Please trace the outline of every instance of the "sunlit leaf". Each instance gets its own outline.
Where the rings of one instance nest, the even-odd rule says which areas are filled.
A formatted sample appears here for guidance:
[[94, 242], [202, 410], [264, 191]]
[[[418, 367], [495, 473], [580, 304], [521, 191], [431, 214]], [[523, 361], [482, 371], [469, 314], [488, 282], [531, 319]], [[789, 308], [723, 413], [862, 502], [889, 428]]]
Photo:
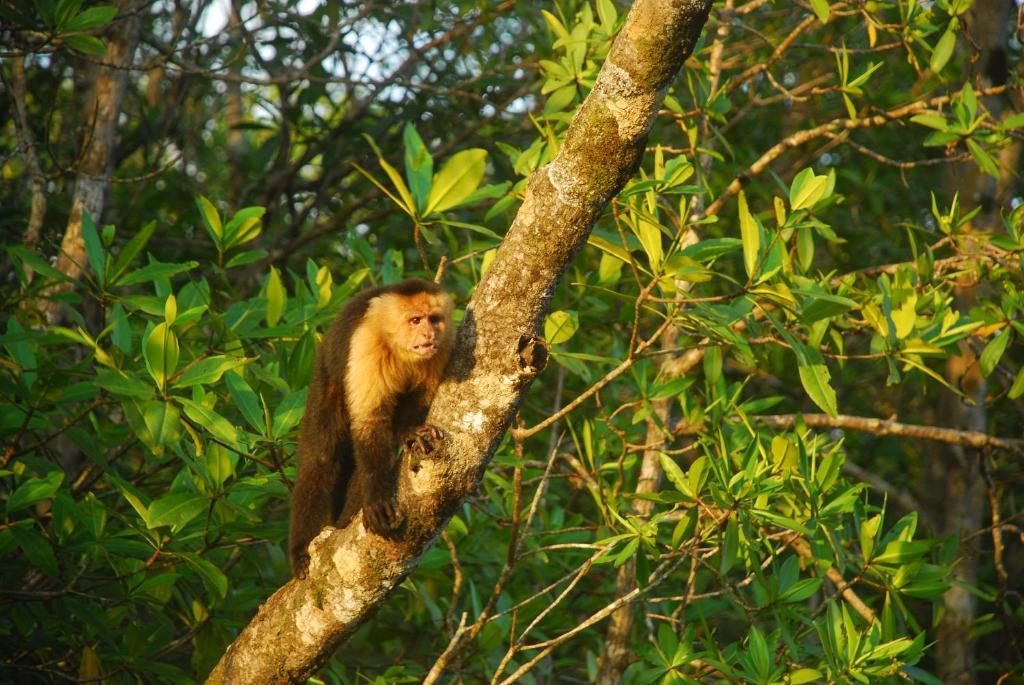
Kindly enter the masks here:
[[434, 177], [424, 214], [428, 215], [443, 212], [458, 206], [476, 190], [483, 178], [487, 154], [485, 150], [473, 148], [461, 151], [451, 157]]
[[760, 230], [753, 216], [749, 210], [745, 194], [741, 190], [738, 195], [739, 219], [745, 269], [748, 277], [753, 278], [755, 274], [760, 248]]

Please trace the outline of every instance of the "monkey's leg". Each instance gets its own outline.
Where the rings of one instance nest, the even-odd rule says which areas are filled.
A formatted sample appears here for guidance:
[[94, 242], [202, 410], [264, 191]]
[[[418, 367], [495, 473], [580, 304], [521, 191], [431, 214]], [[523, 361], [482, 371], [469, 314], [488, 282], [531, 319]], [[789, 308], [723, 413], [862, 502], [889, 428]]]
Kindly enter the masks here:
[[326, 526], [334, 523], [337, 512], [339, 492], [343, 498], [347, 484], [343, 465], [335, 453], [304, 461], [300, 465], [299, 474], [292, 493], [292, 499], [289, 546], [293, 575], [297, 578], [304, 578], [308, 569], [309, 559], [308, 544]]

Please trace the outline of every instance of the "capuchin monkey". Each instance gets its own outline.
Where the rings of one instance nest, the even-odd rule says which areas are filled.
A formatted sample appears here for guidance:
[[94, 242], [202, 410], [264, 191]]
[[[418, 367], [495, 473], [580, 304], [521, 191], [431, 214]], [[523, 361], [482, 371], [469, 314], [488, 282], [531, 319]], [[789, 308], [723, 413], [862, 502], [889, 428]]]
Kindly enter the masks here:
[[289, 547], [293, 573], [296, 578], [306, 577], [309, 561], [308, 544], [327, 524], [343, 528], [361, 511], [366, 529], [386, 537], [400, 522], [396, 499], [396, 447], [404, 443], [407, 449], [427, 450], [441, 431], [422, 424], [449, 357], [453, 343], [452, 298], [435, 283], [420, 279], [408, 279], [394, 285], [371, 288], [356, 295], [340, 313], [325, 336], [317, 352], [298, 444], [299, 470], [292, 497]]

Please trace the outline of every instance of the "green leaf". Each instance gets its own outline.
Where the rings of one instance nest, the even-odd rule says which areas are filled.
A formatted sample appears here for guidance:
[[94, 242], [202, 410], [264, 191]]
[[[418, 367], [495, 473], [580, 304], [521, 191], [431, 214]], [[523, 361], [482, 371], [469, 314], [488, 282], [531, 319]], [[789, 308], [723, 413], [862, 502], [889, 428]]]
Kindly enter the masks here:
[[154, 395], [154, 387], [133, 376], [126, 376], [115, 370], [102, 370], [97, 373], [95, 382], [100, 387], [115, 395], [145, 399], [152, 399]]
[[1016, 399], [1022, 395], [1024, 395], [1024, 366], [1019, 371], [1015, 380], [1008, 393], [1008, 399]]
[[825, 0], [810, 0], [811, 7], [819, 20], [822, 24], [827, 24], [829, 19], [830, 11], [829, 3]]
[[689, 481], [677, 463], [669, 456], [663, 453], [659, 453], [659, 461], [666, 476], [679, 492], [685, 495], [692, 497], [693, 493], [689, 486]]
[[[53, 17], [53, 22], [58, 29], [62, 28], [70, 19], [77, 15], [82, 5], [84, 0], [57, 0], [55, 11], [48, 14]], [[37, 7], [43, 4], [36, 0]]]
[[6, 504], [6, 512], [8, 516], [15, 512], [28, 507], [40, 501], [52, 498], [59, 488], [64, 478], [64, 473], [60, 471], [52, 471], [42, 478], [31, 478], [23, 482], [9, 497]]
[[172, 384], [176, 387], [186, 387], [216, 383], [225, 372], [246, 364], [248, 360], [243, 357], [234, 357], [223, 355], [217, 355], [202, 360], [185, 369]]
[[546, 10], [541, 10], [541, 14], [545, 22], [549, 28], [555, 35], [558, 38], [568, 40], [570, 36], [566, 28], [558, 18], [550, 12]]
[[617, 10], [612, 0], [598, 0], [596, 4], [598, 16], [600, 20], [602, 28], [609, 34], [613, 31], [617, 18]]
[[162, 449], [174, 443], [180, 435], [180, 412], [174, 404], [166, 401], [154, 401], [144, 403], [141, 409], [143, 422], [148, 433], [143, 442], [148, 442], [155, 451], [162, 453]]
[[224, 249], [233, 248], [255, 239], [261, 232], [261, 219], [265, 212], [264, 207], [252, 206], [238, 210], [232, 218], [223, 228]]
[[720, 346], [714, 345], [707, 347], [702, 361], [705, 379], [710, 386], [715, 385], [718, 381], [722, 374], [723, 360], [722, 350]]
[[802, 602], [814, 595], [820, 588], [823, 583], [822, 578], [806, 578], [796, 582], [783, 593], [780, 597], [780, 601], [788, 603]]
[[883, 551], [879, 555], [872, 559], [872, 563], [893, 564], [898, 565], [907, 563], [916, 559], [929, 552], [933, 544], [930, 540], [907, 541], [900, 541], [899, 540], [888, 543]]
[[156, 221], [150, 221], [137, 233], [128, 241], [117, 256], [111, 269], [111, 276], [110, 281], [112, 285], [117, 283], [118, 280], [133, 259], [145, 246], [148, 242], [156, 228]]
[[754, 277], [760, 249], [760, 230], [754, 218], [750, 213], [744, 191], [740, 191], [738, 196], [739, 210], [739, 219], [745, 269], [749, 279]]
[[736, 516], [730, 516], [727, 521], [726, 530], [722, 546], [720, 566], [720, 572], [725, 575], [735, 564], [738, 558], [739, 546], [739, 531]]
[[195, 569], [202, 579], [205, 587], [212, 596], [218, 599], [225, 599], [228, 587], [228, 580], [224, 573], [216, 566], [212, 563], [193, 553], [185, 553], [180, 555], [187, 563]]
[[105, 269], [106, 261], [106, 253], [91, 216], [83, 210], [81, 231], [88, 261], [100, 287], [104, 288], [106, 275]]
[[199, 403], [182, 397], [173, 398], [182, 405], [186, 415], [194, 422], [207, 430], [216, 438], [229, 446], [235, 446], [238, 438], [235, 426], [221, 415]]
[[232, 268], [252, 263], [266, 258], [269, 254], [266, 250], [262, 249], [244, 251], [236, 254], [227, 261], [226, 268]]
[[186, 524], [208, 508], [210, 502], [207, 497], [193, 493], [172, 493], [154, 500], [148, 508], [148, 515], [146, 519], [147, 526], [152, 529], [162, 526], [170, 526], [172, 533], [180, 531]]
[[416, 129], [411, 123], [407, 122], [403, 131], [403, 139], [405, 146], [405, 154], [404, 159], [406, 179], [416, 208], [419, 213], [423, 214], [431, 188], [433, 173], [433, 160]]
[[632, 260], [629, 252], [622, 247], [592, 233], [587, 240], [588, 244], [595, 247], [609, 255], [614, 257], [625, 263], [629, 264]]
[[149, 333], [144, 342], [144, 353], [147, 369], [161, 391], [166, 385], [166, 379], [173, 374], [178, 364], [180, 350], [177, 337], [166, 323], [160, 323]]
[[553, 91], [544, 105], [543, 110], [544, 114], [548, 115], [565, 110], [573, 104], [577, 94], [577, 87], [575, 83], [569, 83]]
[[32, 567], [38, 569], [48, 576], [55, 577], [59, 575], [59, 568], [56, 557], [49, 542], [41, 536], [31, 527], [23, 525], [15, 525], [9, 527], [10, 532]]
[[106, 45], [102, 40], [91, 35], [80, 35], [69, 35], [62, 38], [65, 44], [77, 51], [86, 54], [97, 57], [106, 57]]
[[274, 436], [282, 436], [298, 424], [302, 417], [306, 401], [306, 388], [287, 396], [278, 406], [273, 416], [272, 428]]
[[794, 211], [811, 207], [826, 196], [826, 192], [829, 184], [827, 175], [817, 176], [811, 168], [806, 168], [795, 177], [791, 186], [789, 196], [791, 207]]
[[801, 685], [825, 679], [825, 675], [815, 669], [807, 668], [802, 668], [794, 671], [789, 674], [789, 682], [792, 685]]
[[784, 516], [767, 510], [759, 509], [751, 509], [751, 514], [771, 522], [780, 527], [799, 532], [805, 535], [809, 536], [813, 535], [813, 531], [799, 521], [793, 518]]
[[748, 647], [751, 659], [757, 673], [760, 678], [765, 678], [770, 674], [772, 663], [767, 644], [762, 634], [756, 626], [752, 626], [749, 634]]
[[949, 25], [937, 43], [932, 52], [929, 63], [929, 67], [933, 73], [939, 73], [948, 62], [953, 53], [956, 40], [956, 32], [954, 26], [955, 21], [951, 21]]
[[662, 232], [658, 225], [642, 218], [637, 221], [636, 233], [647, 256], [652, 270], [659, 273], [663, 256]]
[[127, 286], [149, 281], [168, 278], [177, 274], [189, 271], [197, 267], [200, 263], [193, 261], [178, 263], [163, 263], [151, 259], [151, 263], [144, 267], [127, 273], [119, 281], [119, 286]]
[[227, 387], [233, 402], [238, 407], [246, 421], [261, 435], [266, 433], [265, 416], [258, 397], [240, 373], [229, 373], [225, 378]]
[[53, 267], [37, 253], [20, 245], [15, 245], [5, 248], [8, 253], [33, 271], [55, 281], [62, 282], [69, 282], [74, 283], [76, 281], [67, 275], [59, 271]]
[[814, 248], [813, 232], [811, 228], [802, 226], [797, 231], [797, 254], [800, 267], [802, 272], [807, 272], [813, 264]]
[[265, 319], [268, 326], [275, 326], [280, 319], [285, 307], [287, 295], [279, 274], [275, 267], [271, 267], [266, 286], [266, 297], [267, 301]]
[[165, 299], [164, 316], [164, 320], [168, 326], [173, 326], [177, 317], [177, 301], [174, 295], [172, 294]]
[[237, 456], [222, 445], [215, 443], [211, 443], [206, 446], [205, 460], [207, 473], [215, 486], [220, 487], [230, 477], [234, 475], [237, 462]]
[[1024, 112], [1020, 112], [1007, 117], [1001, 124], [1004, 130], [1014, 130], [1018, 128], [1024, 127]]
[[836, 416], [838, 412], [836, 394], [830, 383], [830, 374], [819, 352], [805, 347], [805, 354], [797, 354], [798, 370], [802, 385], [812, 401], [825, 412], [832, 416]]
[[579, 325], [578, 312], [571, 310], [562, 310], [553, 312], [545, 318], [544, 332], [545, 338], [550, 345], [555, 345], [563, 343], [571, 339], [578, 329]]
[[982, 171], [995, 178], [999, 177], [998, 165], [988, 152], [972, 139], [968, 138], [966, 141], [967, 146], [972, 156], [978, 164]]
[[478, 188], [483, 178], [487, 154], [485, 150], [474, 148], [461, 151], [450, 158], [434, 178], [424, 214], [428, 215], [443, 212], [459, 205]]
[[353, 162], [352, 166], [370, 181], [407, 214], [412, 217], [416, 217], [416, 210], [412, 197], [397, 170], [378, 154], [378, 162], [389, 177], [398, 192], [397, 196], [366, 170]]
[[980, 357], [980, 371], [984, 377], [988, 377], [998, 364], [1004, 353], [1011, 336], [1012, 329], [1008, 325], [994, 338], [986, 345]]
[[118, 11], [116, 7], [110, 6], [97, 6], [88, 8], [60, 27], [62, 32], [73, 32], [86, 31], [100, 27], [108, 23], [117, 15]]
[[196, 197], [196, 204], [199, 210], [202, 222], [213, 239], [215, 244], [219, 249], [223, 250], [223, 239], [224, 235], [223, 228], [219, 214], [215, 206], [205, 197], [200, 195]]
[[829, 294], [817, 293], [805, 293], [810, 300], [801, 308], [800, 317], [806, 323], [813, 323], [819, 320], [840, 315], [857, 307], [857, 303], [849, 298]]

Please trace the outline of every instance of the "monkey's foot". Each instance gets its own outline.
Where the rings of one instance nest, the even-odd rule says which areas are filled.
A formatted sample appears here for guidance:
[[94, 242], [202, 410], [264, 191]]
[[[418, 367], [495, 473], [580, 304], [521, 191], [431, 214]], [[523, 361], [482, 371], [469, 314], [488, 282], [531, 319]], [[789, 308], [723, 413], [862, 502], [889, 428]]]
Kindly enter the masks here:
[[427, 424], [417, 429], [404, 442], [405, 451], [409, 454], [409, 462], [411, 470], [415, 471], [419, 469], [422, 460], [432, 458], [438, 451], [441, 441], [445, 438], [445, 434], [440, 428]]
[[365, 527], [375, 534], [386, 538], [395, 530], [401, 522], [396, 501], [392, 498], [385, 498], [363, 505], [363, 519]]
[[292, 563], [293, 576], [295, 579], [302, 580], [307, 577], [310, 561], [310, 557], [307, 555], [302, 555], [293, 558]]

